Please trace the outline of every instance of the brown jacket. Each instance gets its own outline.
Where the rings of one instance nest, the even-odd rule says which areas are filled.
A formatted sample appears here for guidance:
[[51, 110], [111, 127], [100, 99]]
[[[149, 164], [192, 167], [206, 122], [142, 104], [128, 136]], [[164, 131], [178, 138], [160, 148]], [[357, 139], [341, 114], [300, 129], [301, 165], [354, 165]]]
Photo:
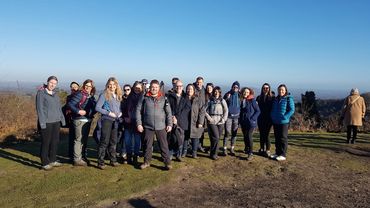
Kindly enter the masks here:
[[343, 106], [342, 115], [344, 119], [343, 121], [345, 126], [351, 125], [358, 126], [362, 126], [362, 119], [363, 119], [365, 115], [366, 109], [364, 98], [357, 94], [352, 94], [354, 95], [351, 95], [346, 98]]

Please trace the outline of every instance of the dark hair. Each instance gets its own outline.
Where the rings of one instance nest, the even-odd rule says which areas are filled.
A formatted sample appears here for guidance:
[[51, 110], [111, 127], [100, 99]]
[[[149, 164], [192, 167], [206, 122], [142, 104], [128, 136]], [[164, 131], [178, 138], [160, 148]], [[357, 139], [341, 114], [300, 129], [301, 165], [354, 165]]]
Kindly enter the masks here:
[[[286, 90], [286, 92], [284, 96], [288, 95], [289, 94], [287, 86], [284, 84], [280, 84], [277, 89], [282, 88], [280, 87], [284, 87]], [[279, 90], [278, 89], [278, 91], [279, 91]], [[279, 95], [278, 94], [278, 96], [279, 96]]]
[[173, 77], [172, 80], [172, 82], [177, 81], [180, 79], [177, 77]]
[[222, 92], [220, 87], [218, 86], [214, 87], [214, 88], [212, 92], [212, 96], [215, 96], [215, 92], [218, 91], [220, 94], [220, 98], [222, 93]]
[[153, 83], [154, 84], [160, 85], [159, 81], [155, 79], [154, 79], [152, 80], [151, 80], [150, 85], [151, 87]]
[[[92, 87], [90, 94], [93, 95], [95, 94], [96, 90], [93, 80], [89, 79], [88, 79], [84, 81], [82, 87], [83, 90], [85, 86], [85, 85], [89, 83], [91, 83]], [[78, 85], [77, 82], [76, 84]]]
[[131, 85], [129, 84], [125, 84], [123, 87], [123, 91], [125, 87], [127, 87], [131, 88]]
[[204, 80], [203, 77], [199, 76], [195, 79], [198, 81], [199, 80]]
[[72, 85], [76, 84], [78, 87], [80, 86], [77, 82], [73, 81], [72, 81], [69, 86], [72, 87]]
[[56, 80], [58, 83], [58, 80], [56, 76], [49, 76], [47, 80], [48, 83], [50, 80]]
[[269, 88], [269, 90], [267, 96], [270, 96], [271, 98], [272, 94], [271, 88], [270, 84], [266, 83], [264, 83], [261, 87], [260, 97], [261, 95], [262, 97], [265, 96], [263, 92], [263, 90], [264, 86], [268, 86]]

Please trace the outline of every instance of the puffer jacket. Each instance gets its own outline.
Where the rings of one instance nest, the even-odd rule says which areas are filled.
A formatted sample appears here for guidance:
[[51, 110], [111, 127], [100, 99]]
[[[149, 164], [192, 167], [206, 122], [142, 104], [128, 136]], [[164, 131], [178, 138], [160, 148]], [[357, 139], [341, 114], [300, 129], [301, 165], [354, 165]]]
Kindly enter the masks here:
[[241, 103], [241, 107], [239, 121], [240, 125], [244, 127], [248, 127], [255, 128], [257, 125], [257, 121], [258, 117], [260, 114], [260, 109], [255, 99], [253, 98], [251, 99], [243, 99]]
[[[89, 95], [87, 92], [82, 90], [72, 94], [71, 98], [67, 104], [70, 109], [71, 109], [72, 113], [72, 119], [76, 120], [81, 119], [92, 119], [96, 111], [95, 112], [96, 101], [94, 97]], [[82, 116], [78, 114], [79, 110], [84, 110], [86, 111], [86, 115]], [[85, 99], [84, 103], [79, 103], [82, 101], [84, 95], [86, 99]]]
[[291, 116], [293, 115], [295, 110], [295, 106], [294, 101], [292, 96], [288, 95], [283, 97], [277, 96], [273, 101], [271, 113], [271, 116], [273, 124], [288, 124], [290, 121]]
[[166, 97], [159, 93], [157, 97], [152, 97], [149, 91], [145, 96], [141, 97], [137, 105], [136, 110], [136, 122], [137, 126], [141, 125], [145, 128], [152, 130], [162, 130], [166, 128], [166, 126], [172, 126], [173, 124], [171, 109]]
[[226, 101], [223, 99], [222, 98], [216, 99], [213, 97], [211, 97], [207, 105], [206, 112], [206, 114], [205, 115], [208, 121], [208, 124], [221, 125], [225, 123], [228, 117], [228, 107]]

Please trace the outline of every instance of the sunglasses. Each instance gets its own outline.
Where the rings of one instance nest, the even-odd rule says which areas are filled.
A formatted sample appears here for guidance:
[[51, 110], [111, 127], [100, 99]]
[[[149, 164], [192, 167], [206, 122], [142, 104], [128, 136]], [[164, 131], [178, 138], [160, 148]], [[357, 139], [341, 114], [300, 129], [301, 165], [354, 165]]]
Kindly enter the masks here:
[[124, 89], [124, 91], [130, 91], [132, 89]]

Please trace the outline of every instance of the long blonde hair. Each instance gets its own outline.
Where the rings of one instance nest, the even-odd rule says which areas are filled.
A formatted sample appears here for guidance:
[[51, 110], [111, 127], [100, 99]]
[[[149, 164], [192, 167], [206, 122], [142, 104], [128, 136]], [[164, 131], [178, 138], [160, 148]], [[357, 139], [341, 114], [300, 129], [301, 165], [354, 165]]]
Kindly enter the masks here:
[[104, 95], [106, 100], [111, 100], [112, 96], [109, 90], [108, 91], [109, 84], [112, 80], [113, 81], [116, 87], [115, 94], [116, 92], [117, 100], [121, 101], [122, 99], [122, 97], [123, 93], [121, 88], [120, 88], [118, 80], [114, 77], [110, 77], [107, 82], [105, 86]]

